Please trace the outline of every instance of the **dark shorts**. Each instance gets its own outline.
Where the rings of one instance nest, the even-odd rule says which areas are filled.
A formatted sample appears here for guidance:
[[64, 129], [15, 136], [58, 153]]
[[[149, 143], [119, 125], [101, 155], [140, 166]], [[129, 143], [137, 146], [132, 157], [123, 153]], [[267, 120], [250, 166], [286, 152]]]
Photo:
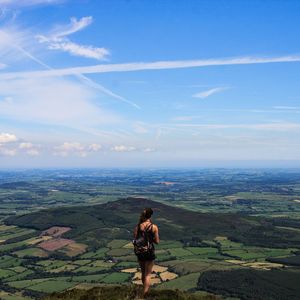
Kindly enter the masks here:
[[155, 260], [156, 257], [154, 253], [140, 253], [142, 254], [138, 254], [137, 257], [139, 261], [151, 261]]

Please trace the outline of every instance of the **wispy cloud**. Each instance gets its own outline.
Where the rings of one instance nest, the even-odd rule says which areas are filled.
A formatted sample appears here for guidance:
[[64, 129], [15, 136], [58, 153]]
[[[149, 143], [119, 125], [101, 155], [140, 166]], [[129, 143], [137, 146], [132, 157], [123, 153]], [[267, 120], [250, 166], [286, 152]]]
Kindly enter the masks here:
[[41, 43], [46, 43], [48, 49], [53, 50], [59, 50], [70, 54], [76, 56], [80, 56], [88, 58], [92, 58], [98, 60], [106, 60], [110, 53], [109, 50], [103, 47], [96, 47], [89, 45], [81, 45], [73, 42], [68, 39], [68, 36], [82, 30], [88, 26], [93, 22], [92, 16], [83, 17], [78, 20], [75, 17], [71, 18], [70, 23], [64, 26], [60, 26], [55, 29], [48, 35], [36, 35], [37, 40]]
[[58, 42], [50, 42], [48, 46], [48, 49], [54, 50], [58, 50], [69, 53], [70, 54], [76, 56], [80, 56], [88, 58], [92, 58], [98, 60], [106, 60], [108, 55], [111, 53], [105, 48], [98, 48], [96, 47], [77, 44], [73, 42], [67, 41], [60, 41]]
[[112, 146], [111, 150], [117, 152], [128, 152], [135, 151], [136, 149], [135, 147], [131, 146], [119, 145], [117, 145], [113, 147]]
[[298, 107], [294, 106], [275, 106], [272, 108], [280, 110], [300, 110], [300, 109], [299, 105]]
[[193, 95], [194, 98], [199, 98], [204, 99], [214, 94], [219, 93], [223, 91], [228, 89], [228, 87], [216, 87], [218, 88], [214, 88], [200, 92]]
[[[31, 41], [31, 36], [30, 32], [14, 28], [2, 28], [0, 31], [0, 52], [1, 56], [15, 63], [16, 59], [29, 59], [33, 61], [47, 70], [55, 70], [50, 66], [42, 61], [34, 54], [33, 55], [30, 49], [28, 52], [27, 48], [32, 48]], [[90, 79], [83, 74], [77, 73], [79, 74], [74, 74], [80, 81], [92, 88], [100, 91], [104, 94], [128, 104], [140, 110], [140, 106], [133, 102], [117, 94], [106, 88], [100, 84]], [[79, 25], [75, 28], [82, 28], [84, 25]], [[69, 32], [73, 30], [70, 28], [65, 30]]]
[[64, 2], [64, 0], [0, 0], [0, 5], [4, 7], [11, 7], [16, 8], [29, 6], [42, 5], [56, 4], [59, 3]]
[[292, 56], [270, 57], [252, 57], [230, 58], [217, 59], [199, 60], [173, 61], [161, 61], [145, 63], [143, 62], [138, 62], [118, 64], [104, 64], [82, 67], [75, 67], [51, 70], [26, 72], [17, 72], [3, 73], [0, 75], [0, 79], [24, 78], [33, 77], [44, 77], [63, 76], [81, 74], [106, 73], [113, 72], [129, 72], [147, 70], [173, 69], [203, 67], [213, 66], [236, 65], [261, 64], [272, 63], [277, 63], [300, 62], [300, 55], [290, 55]]
[[87, 16], [85, 17], [80, 18], [82, 19], [77, 20], [77, 18], [73, 17], [70, 19], [70, 23], [66, 25], [64, 25], [56, 26], [51, 35], [50, 38], [55, 40], [56, 39], [68, 36], [82, 30], [88, 26], [92, 24], [93, 20], [92, 16]]
[[299, 130], [300, 128], [300, 123], [292, 123], [283, 122], [279, 123], [268, 123], [246, 124], [173, 124], [170, 126], [185, 128], [195, 128], [214, 129], [243, 129], [264, 130], [284, 131], [291, 130]]

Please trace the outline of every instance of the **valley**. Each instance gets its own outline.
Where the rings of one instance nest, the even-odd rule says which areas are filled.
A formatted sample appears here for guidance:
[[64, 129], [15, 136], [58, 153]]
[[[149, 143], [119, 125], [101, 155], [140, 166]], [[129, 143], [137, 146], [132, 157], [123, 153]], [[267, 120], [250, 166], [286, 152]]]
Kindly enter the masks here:
[[[5, 300], [38, 299], [54, 292], [62, 292], [72, 289], [86, 290], [95, 287], [101, 288], [106, 286], [140, 284], [140, 275], [131, 242], [133, 229], [143, 208], [152, 207], [154, 211], [154, 222], [159, 225], [162, 242], [156, 247], [157, 261], [152, 277], [155, 290], [178, 289], [209, 297], [251, 299], [254, 292], [257, 299], [274, 299], [274, 294], [294, 300], [299, 295], [300, 265], [300, 229], [299, 204], [296, 200], [300, 195], [298, 173], [293, 171], [284, 173], [280, 182], [277, 174], [265, 172], [259, 176], [254, 171], [220, 170], [210, 170], [204, 179], [204, 171], [192, 172], [152, 171], [140, 182], [137, 175], [130, 171], [127, 175], [108, 175], [102, 180], [92, 173], [78, 178], [75, 171], [51, 171], [26, 177], [21, 182], [17, 177], [2, 177], [1, 190], [2, 203], [11, 204], [14, 208], [5, 214], [9, 207], [3, 208], [0, 229], [0, 298]], [[61, 195], [56, 198], [53, 194], [63, 187], [66, 198]], [[33, 196], [33, 202], [19, 196], [21, 192]], [[224, 188], [230, 181], [235, 193]], [[11, 202], [5, 201], [5, 193], [10, 195]], [[76, 198], [72, 189], [77, 183]], [[205, 193], [208, 197], [205, 204], [202, 199]], [[199, 198], [192, 196], [201, 190]], [[244, 283], [231, 284], [242, 279]], [[255, 282], [255, 292], [250, 282]], [[202, 186], [206, 178], [207, 186]], [[251, 190], [246, 191], [253, 183]]]

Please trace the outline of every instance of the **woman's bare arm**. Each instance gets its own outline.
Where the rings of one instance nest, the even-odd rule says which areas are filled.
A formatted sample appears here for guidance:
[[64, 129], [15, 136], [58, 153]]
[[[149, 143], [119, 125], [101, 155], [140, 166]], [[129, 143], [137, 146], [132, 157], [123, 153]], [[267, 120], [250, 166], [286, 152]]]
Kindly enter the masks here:
[[137, 237], [138, 227], [137, 225], [134, 229], [134, 234], [133, 232], [134, 236], [134, 239], [138, 238]]
[[153, 240], [155, 244], [158, 244], [160, 241], [158, 227], [155, 225], [153, 225], [154, 240]]

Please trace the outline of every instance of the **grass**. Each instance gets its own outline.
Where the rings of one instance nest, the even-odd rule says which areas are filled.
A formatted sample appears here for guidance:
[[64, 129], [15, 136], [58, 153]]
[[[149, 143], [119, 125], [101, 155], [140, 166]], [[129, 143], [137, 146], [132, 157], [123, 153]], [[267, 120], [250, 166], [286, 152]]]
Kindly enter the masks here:
[[14, 281], [8, 282], [8, 286], [9, 284], [10, 286], [18, 289], [22, 289], [27, 288], [31, 286], [39, 283], [45, 281], [49, 280], [47, 278], [45, 279], [36, 279], [26, 280]]
[[126, 243], [127, 245], [129, 241], [127, 240], [117, 239], [113, 239], [115, 240], [110, 241], [107, 245], [108, 248], [117, 249], [115, 248], [120, 248], [126, 245]]
[[6, 232], [5, 234], [0, 234], [0, 240], [7, 240], [12, 239], [18, 237], [20, 237], [27, 234], [35, 232], [35, 230], [31, 229], [24, 229], [14, 228], [12, 231], [11, 229], [9, 233]]
[[132, 262], [122, 261], [124, 262], [120, 262], [115, 265], [116, 267], [125, 268], [130, 268], [135, 267], [137, 266], [137, 262]]
[[27, 268], [20, 266], [15, 266], [17, 267], [8, 268], [11, 270], [17, 273], [21, 273], [27, 270], [25, 269]]
[[58, 281], [69, 281], [79, 283], [99, 283], [104, 277], [108, 275], [108, 273], [104, 273], [102, 274], [84, 275], [77, 276], [73, 276], [57, 277], [51, 279], [51, 280]]
[[73, 272], [77, 273], [79, 272], [83, 272], [88, 274], [89, 273], [95, 273], [101, 271], [109, 270], [109, 267], [103, 267], [87, 266], [82, 266], [80, 267], [73, 271]]
[[25, 246], [26, 246], [27, 240], [22, 241], [8, 244], [4, 244], [0, 246], [0, 253], [3, 252], [11, 251], [18, 248]]
[[0, 260], [0, 268], [7, 268], [16, 267], [20, 266], [23, 260], [21, 259], [10, 256], [2, 256]]
[[26, 249], [20, 250], [13, 253], [14, 254], [21, 258], [26, 257], [24, 256], [33, 257], [46, 257], [48, 256], [47, 252], [41, 249], [37, 248], [28, 248]]
[[51, 269], [56, 269], [60, 267], [62, 267], [67, 264], [71, 262], [69, 261], [64, 261], [60, 260], [56, 261], [50, 260], [52, 261], [42, 261], [38, 264], [41, 264], [43, 267], [43, 263], [45, 263], [44, 266], [45, 270], [48, 271], [53, 270]]
[[68, 245], [61, 249], [59, 250], [64, 253], [68, 256], [73, 257], [78, 255], [84, 253], [87, 247], [87, 245], [80, 243], [72, 243]]
[[243, 248], [235, 250], [231, 250], [223, 251], [223, 253], [231, 256], [234, 257], [245, 260], [262, 259], [269, 257], [279, 257], [283, 256], [290, 255], [292, 250], [294, 249], [277, 249], [263, 248], [243, 247]]
[[169, 249], [169, 251], [171, 255], [172, 256], [181, 257], [192, 256], [193, 254], [192, 252], [184, 248], [171, 248], [173, 249]]
[[0, 279], [4, 279], [5, 278], [16, 274], [14, 271], [10, 270], [0, 269]]
[[77, 260], [73, 262], [73, 264], [80, 265], [80, 266], [88, 264], [92, 261], [88, 259], [84, 259], [82, 260]]
[[67, 281], [61, 281], [63, 280], [57, 281], [50, 280], [48, 281], [44, 281], [36, 284], [29, 287], [30, 290], [48, 293], [57, 292], [63, 291], [75, 285], [76, 285], [76, 283]]
[[180, 275], [187, 275], [185, 274], [200, 272], [208, 268], [211, 264], [211, 262], [203, 260], [173, 260], [175, 261], [170, 261], [161, 263], [163, 266], [167, 266], [171, 268], [169, 269]]
[[180, 248], [184, 245], [182, 243], [178, 241], [166, 240], [167, 241], [162, 241], [157, 245], [155, 247], [157, 250], [162, 249], [179, 248]]
[[106, 268], [110, 268], [116, 264], [114, 263], [106, 262], [102, 260], [96, 260], [92, 262], [87, 266], [101, 267]]
[[120, 256], [125, 256], [133, 253], [133, 250], [132, 249], [118, 248], [114, 248], [116, 249], [109, 250], [106, 254], [109, 256], [117, 257]]
[[[47, 300], [79, 300], [83, 299], [96, 300], [106, 300], [135, 299], [139, 299], [142, 291], [141, 287], [133, 285], [123, 285], [119, 286], [111, 286], [96, 287], [87, 291], [85, 290], [79, 290], [75, 289], [70, 291], [64, 292], [63, 295], [59, 294], [54, 294], [49, 296], [44, 299]], [[165, 290], [151, 289], [149, 295], [144, 299], [159, 300], [167, 300], [171, 299], [182, 300], [214, 300], [219, 299], [213, 295], [204, 294], [198, 295], [177, 290]]]
[[196, 255], [207, 255], [214, 254], [218, 253], [218, 249], [217, 248], [207, 247], [188, 247], [185, 249]]
[[180, 275], [186, 275], [191, 273], [195, 273], [202, 272], [209, 270], [225, 270], [234, 268], [238, 268], [238, 267], [226, 262], [221, 261], [217, 260], [207, 259], [196, 259], [192, 258], [194, 259], [176, 260], [159, 263], [164, 266], [169, 266], [170, 270]]
[[111, 249], [107, 248], [100, 248], [95, 251], [91, 251], [84, 254], [79, 257], [85, 259], [94, 258], [104, 258], [106, 256], [106, 252]]
[[116, 272], [112, 272], [114, 273], [111, 273], [102, 279], [101, 282], [109, 284], [123, 283], [127, 281], [131, 278], [131, 275], [127, 273]]
[[66, 264], [64, 265], [54, 269], [49, 270], [49, 272], [54, 273], [58, 273], [63, 272], [72, 271], [77, 268], [79, 267], [76, 265], [70, 264]]
[[27, 270], [21, 273], [19, 273], [4, 279], [3, 281], [5, 282], [9, 282], [13, 281], [22, 280], [28, 276], [29, 275], [33, 274], [35, 272], [31, 270]]
[[200, 273], [190, 273], [192, 274], [185, 275], [170, 281], [165, 282], [157, 286], [158, 289], [175, 289], [188, 290], [196, 288], [197, 286], [198, 279], [200, 275]]
[[29, 300], [33, 298], [26, 297], [21, 295], [21, 293], [16, 294], [12, 293], [4, 292], [5, 291], [0, 291], [0, 299], [3, 300]]

